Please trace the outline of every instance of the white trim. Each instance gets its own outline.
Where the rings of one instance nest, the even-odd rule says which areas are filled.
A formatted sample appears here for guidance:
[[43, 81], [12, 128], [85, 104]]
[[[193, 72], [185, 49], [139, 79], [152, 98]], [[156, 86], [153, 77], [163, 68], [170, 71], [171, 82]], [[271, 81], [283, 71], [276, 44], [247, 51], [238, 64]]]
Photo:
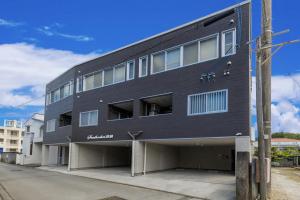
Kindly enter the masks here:
[[[144, 77], [148, 75], [148, 55], [146, 55], [139, 58], [139, 78]], [[142, 75], [142, 72], [141, 74], [142, 70], [141, 71], [142, 68], [142, 59], [146, 59], [146, 74]]]
[[[135, 78], [135, 60], [129, 60], [131, 61], [127, 61], [126, 66], [126, 79], [127, 81], [132, 80]], [[132, 62], [133, 64], [133, 77], [131, 78], [129, 77], [130, 65]]]
[[[236, 28], [231, 28], [233, 29], [227, 29], [229, 30], [222, 31], [222, 43], [221, 48], [222, 46], [222, 57], [230, 56], [231, 55], [235, 55], [236, 53]], [[232, 43], [233, 49], [232, 53], [225, 55], [225, 34], [229, 32], [232, 32], [233, 33], [232, 38]]]
[[[205, 92], [194, 94], [188, 95], [187, 98], [187, 116], [194, 116], [210, 114], [219, 113], [223, 113], [228, 112], [228, 98], [229, 94], [228, 89], [224, 89], [220, 90], [217, 90], [213, 91]], [[222, 92], [225, 91], [226, 95], [226, 108], [225, 110], [211, 111], [207, 111], [207, 94], [209, 94], [218, 92]], [[191, 102], [190, 97], [197, 96], [199, 95], [205, 95], [206, 101], [206, 111], [202, 113], [197, 113], [193, 114], [192, 115], [190, 110]]]
[[207, 19], [211, 17], [233, 9], [237, 7], [243, 6], [243, 5], [251, 3], [251, 0], [247, 0], [242, 2], [231, 6], [218, 11], [212, 13], [194, 20], [184, 24], [171, 29], [165, 31], [155, 35], [149, 37], [138, 41], [124, 46], [109, 52], [102, 54], [102, 55], [88, 61], [76, 65], [70, 69], [66, 71], [51, 81], [48, 83], [50, 83], [70, 70], [82, 64], [98, 59], [105, 56], [116, 52], [133, 46], [141, 43], [155, 38], [169, 33], [174, 31], [185, 27], [201, 21]]
[[[79, 114], [79, 127], [83, 127], [94, 126], [98, 126], [99, 117], [99, 113], [98, 115], [99, 111], [97, 110], [89, 110], [91, 111], [87, 111], [81, 112]], [[97, 123], [95, 124], [81, 125], [81, 114], [85, 113], [89, 113], [94, 112], [96, 111], [97, 113]], [[90, 115], [88, 115], [88, 122], [89, 124]]]

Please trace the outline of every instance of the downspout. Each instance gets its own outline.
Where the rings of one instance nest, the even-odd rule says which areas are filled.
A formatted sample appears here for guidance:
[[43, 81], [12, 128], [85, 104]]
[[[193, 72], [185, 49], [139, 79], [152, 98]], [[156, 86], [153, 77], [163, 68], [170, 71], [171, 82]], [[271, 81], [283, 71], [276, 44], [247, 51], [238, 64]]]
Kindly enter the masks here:
[[146, 175], [146, 166], [147, 162], [146, 164], [147, 158], [146, 159], [147, 155], [147, 144], [145, 141], [144, 150], [144, 163], [143, 170], [143, 174]]

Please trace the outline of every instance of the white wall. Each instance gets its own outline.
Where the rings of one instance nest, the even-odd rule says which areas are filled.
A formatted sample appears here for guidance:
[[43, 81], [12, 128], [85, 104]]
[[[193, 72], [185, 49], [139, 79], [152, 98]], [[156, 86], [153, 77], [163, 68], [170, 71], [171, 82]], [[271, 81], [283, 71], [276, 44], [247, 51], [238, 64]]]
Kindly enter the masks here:
[[130, 148], [126, 147], [108, 146], [92, 145], [80, 144], [76, 144], [72, 143], [70, 150], [71, 148], [70, 157], [71, 155], [69, 169], [91, 168], [96, 167], [104, 167], [121, 166], [125, 166], [130, 165], [130, 161], [131, 153]]
[[179, 153], [178, 148], [172, 146], [162, 145], [147, 143], [146, 154], [146, 163], [145, 170], [146, 172], [162, 170], [170, 169], [178, 167], [179, 161], [178, 157]]
[[58, 146], [49, 146], [49, 154], [48, 161], [48, 165], [57, 165], [58, 163]]

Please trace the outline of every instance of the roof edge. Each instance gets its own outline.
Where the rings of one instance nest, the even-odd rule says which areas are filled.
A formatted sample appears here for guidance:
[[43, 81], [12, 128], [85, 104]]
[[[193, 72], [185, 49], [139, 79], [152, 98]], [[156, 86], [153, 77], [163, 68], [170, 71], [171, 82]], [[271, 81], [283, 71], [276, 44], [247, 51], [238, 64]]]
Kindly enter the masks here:
[[122, 50], [133, 46], [141, 43], [155, 38], [169, 33], [174, 31], [185, 27], [198, 22], [206, 19], [218, 14], [220, 14], [229, 10], [251, 3], [251, 0], [246, 0], [244, 1], [233, 5], [207, 15], [196, 19], [178, 26], [159, 33], [143, 39], [137, 41], [121, 47], [103, 54], [92, 59], [75, 65], [69, 69], [62, 73], [58, 76], [53, 79], [54, 80], [49, 81], [46, 85], [52, 82], [70, 70], [71, 70], [78, 66], [95, 60], [108, 55]]

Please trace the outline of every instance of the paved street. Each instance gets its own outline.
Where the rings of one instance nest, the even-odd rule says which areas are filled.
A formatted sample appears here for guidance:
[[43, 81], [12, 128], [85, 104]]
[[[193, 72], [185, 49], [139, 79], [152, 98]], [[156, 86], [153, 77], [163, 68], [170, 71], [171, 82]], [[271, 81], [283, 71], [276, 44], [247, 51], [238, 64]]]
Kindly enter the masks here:
[[112, 200], [119, 200], [123, 199], [134, 200], [191, 200], [192, 198], [153, 190], [130, 186], [92, 179], [45, 171], [32, 168], [4, 164], [0, 162], [0, 200], [41, 200], [39, 199], [47, 200], [99, 200], [103, 199]]

